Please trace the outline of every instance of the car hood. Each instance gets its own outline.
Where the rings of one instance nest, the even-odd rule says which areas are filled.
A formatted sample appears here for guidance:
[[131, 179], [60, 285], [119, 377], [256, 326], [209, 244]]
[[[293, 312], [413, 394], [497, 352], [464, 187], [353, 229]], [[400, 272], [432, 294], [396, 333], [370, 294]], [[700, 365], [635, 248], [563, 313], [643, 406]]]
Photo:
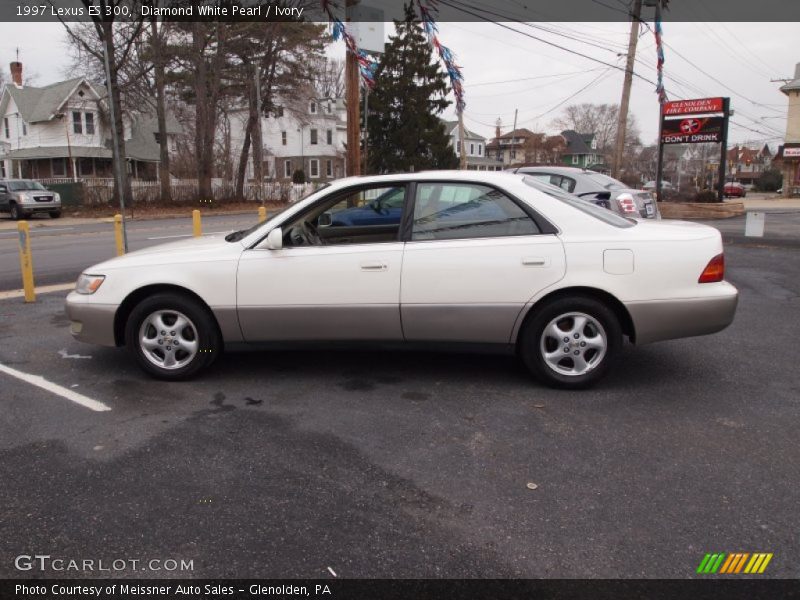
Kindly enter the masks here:
[[101, 272], [125, 267], [150, 265], [179, 264], [183, 262], [189, 262], [223, 260], [240, 254], [244, 248], [241, 242], [229, 242], [225, 240], [225, 234], [215, 234], [196, 238], [192, 237], [145, 248], [128, 253], [97, 264], [86, 270], [86, 272]]

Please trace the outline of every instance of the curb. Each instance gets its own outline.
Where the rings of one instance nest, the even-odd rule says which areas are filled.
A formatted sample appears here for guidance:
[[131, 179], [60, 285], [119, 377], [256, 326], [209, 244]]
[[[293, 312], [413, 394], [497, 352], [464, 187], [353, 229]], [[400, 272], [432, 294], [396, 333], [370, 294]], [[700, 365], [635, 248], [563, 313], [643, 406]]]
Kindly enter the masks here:
[[743, 235], [733, 235], [722, 233], [723, 245], [761, 247], [798, 248], [800, 248], [800, 239], [772, 237], [746, 237]]

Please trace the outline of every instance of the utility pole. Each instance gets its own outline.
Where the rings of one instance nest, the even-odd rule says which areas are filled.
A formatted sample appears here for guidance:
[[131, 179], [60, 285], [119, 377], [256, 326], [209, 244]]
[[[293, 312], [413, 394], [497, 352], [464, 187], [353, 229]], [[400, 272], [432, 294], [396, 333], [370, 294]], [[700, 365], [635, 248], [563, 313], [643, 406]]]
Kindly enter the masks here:
[[462, 170], [466, 170], [467, 166], [467, 159], [465, 150], [466, 146], [464, 137], [465, 133], [463, 111], [458, 111], [458, 129], [459, 143], [460, 161], [459, 168]]
[[620, 174], [625, 142], [629, 105], [638, 35], [641, 16], [642, 0], [634, 0], [630, 33], [624, 82], [618, 117], [617, 132], [612, 165], [612, 176], [618, 178]]
[[[351, 176], [361, 175], [360, 121], [360, 113], [359, 66], [356, 55], [352, 52], [347, 52], [345, 66], [345, 83], [346, 89], [345, 93], [346, 103], [347, 134], [346, 175]], [[346, 0], [345, 7], [345, 19], [349, 24], [354, 5], [358, 4], [358, 0]]]

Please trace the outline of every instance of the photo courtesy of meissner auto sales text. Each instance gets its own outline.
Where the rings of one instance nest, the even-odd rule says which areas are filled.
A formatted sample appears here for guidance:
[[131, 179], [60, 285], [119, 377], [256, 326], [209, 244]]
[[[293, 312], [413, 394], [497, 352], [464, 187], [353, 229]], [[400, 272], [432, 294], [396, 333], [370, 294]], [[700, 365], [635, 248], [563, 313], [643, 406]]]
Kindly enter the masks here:
[[630, 599], [751, 600], [800, 598], [800, 443], [796, 339], [800, 339], [800, 3], [777, 0], [540, 0], [6, 0], [0, 11], [0, 600], [268, 599], [403, 600]]

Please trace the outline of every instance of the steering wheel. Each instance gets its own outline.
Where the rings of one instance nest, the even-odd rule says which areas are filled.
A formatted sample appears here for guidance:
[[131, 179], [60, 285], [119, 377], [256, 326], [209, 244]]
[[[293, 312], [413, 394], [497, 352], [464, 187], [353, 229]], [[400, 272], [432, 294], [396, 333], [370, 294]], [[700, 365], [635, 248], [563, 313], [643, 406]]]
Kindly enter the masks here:
[[303, 221], [300, 225], [303, 238], [307, 245], [322, 245], [322, 240], [315, 225], [309, 221]]

